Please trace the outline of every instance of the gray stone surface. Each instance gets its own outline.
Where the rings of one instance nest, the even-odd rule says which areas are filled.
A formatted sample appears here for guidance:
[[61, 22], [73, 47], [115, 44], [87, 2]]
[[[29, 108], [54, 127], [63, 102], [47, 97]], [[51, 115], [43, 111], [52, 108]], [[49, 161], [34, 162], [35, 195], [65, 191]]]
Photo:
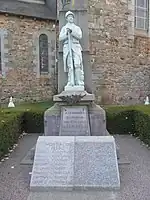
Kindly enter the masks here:
[[71, 192], [49, 192], [45, 193], [35, 192], [31, 192], [27, 200], [119, 200], [116, 198], [120, 195], [116, 192], [108, 191], [107, 192], [97, 191], [90, 191], [83, 192], [73, 191]]
[[92, 103], [89, 107], [89, 117], [90, 121], [91, 133], [92, 136], [108, 136], [109, 134], [106, 128], [106, 115], [105, 110], [98, 105], [97, 105], [94, 103]]
[[70, 91], [72, 92], [66, 91], [62, 91], [60, 94], [56, 95], [53, 96], [53, 101], [56, 102], [62, 102], [62, 99], [60, 98], [65, 97], [69, 96], [69, 97], [73, 95], [80, 95], [84, 98], [81, 98], [81, 102], [90, 102], [95, 100], [95, 98], [94, 94], [90, 94], [85, 91], [82, 92], [78, 91], [74, 92]]
[[119, 189], [120, 187], [120, 179], [119, 175], [117, 159], [115, 143], [113, 136], [84, 137], [80, 136], [82, 137], [75, 137], [75, 156], [74, 161], [75, 159], [74, 173], [75, 171], [74, 183], [77, 188], [90, 188], [111, 189]]
[[[88, 112], [90, 127], [91, 135], [94, 136], [108, 136], [109, 134], [106, 128], [106, 117], [105, 110], [98, 105], [97, 105], [94, 103], [90, 103], [90, 102], [86, 104], [86, 102], [80, 103], [76, 105], [82, 106], [87, 105], [88, 107]], [[61, 107], [63, 106], [67, 106], [67, 104], [62, 102], [59, 103], [55, 103], [54, 106], [45, 111], [44, 118], [44, 132], [45, 136], [58, 136], [59, 134], [60, 126], [61, 122]]]
[[60, 105], [56, 103], [57, 104], [53, 104], [55, 105], [45, 111], [44, 116], [44, 135], [47, 136], [58, 136], [59, 134], [60, 125], [61, 111]]
[[[147, 147], [142, 145], [140, 141], [135, 139], [135, 138], [127, 135], [123, 136], [115, 136], [116, 141], [120, 148], [120, 152], [121, 156], [127, 157], [130, 162], [130, 165], [120, 165], [119, 167], [121, 178], [121, 188], [119, 192], [117, 192], [117, 200], [149, 200], [150, 194], [150, 178], [149, 173], [150, 167], [150, 151]], [[5, 162], [0, 163], [0, 199], [5, 200], [27, 200], [29, 193], [29, 183], [31, 175], [28, 173], [32, 171], [32, 166], [27, 166], [19, 165], [21, 161], [27, 153], [34, 145], [39, 135], [34, 133], [27, 135], [18, 142], [18, 146], [15, 150], [9, 157], [9, 159], [4, 161]], [[103, 193], [97, 191], [93, 191], [81, 192], [73, 191], [71, 192], [57, 192], [57, 194], [52, 196], [51, 200], [107, 200], [108, 192]], [[41, 196], [42, 194], [45, 198], [44, 193], [34, 193], [34, 200], [41, 200]], [[15, 166], [12, 170], [11, 166]]]
[[40, 136], [37, 142], [35, 155], [30, 186], [31, 191], [51, 191], [54, 189], [61, 190], [84, 189], [92, 188], [93, 189], [120, 189], [120, 181], [118, 167], [115, 145], [115, 141], [113, 136], [100, 136], [96, 137], [84, 136], [77, 137], [71, 136], [55, 137], [47, 136]]
[[30, 185], [31, 192], [32, 191], [48, 191], [53, 188], [54, 189], [67, 189], [72, 188], [73, 184], [73, 173], [74, 151], [74, 138], [72, 137], [50, 137], [42, 136], [40, 137], [39, 137], [37, 142], [35, 154], [31, 180]]
[[[34, 158], [36, 145], [35, 143], [34, 147], [33, 147], [30, 149], [22, 160], [21, 163], [21, 165], [33, 165], [34, 161]], [[118, 161], [118, 165], [129, 165], [130, 163], [129, 158], [128, 160], [128, 156], [123, 155], [125, 154], [120, 154], [120, 150], [118, 146], [119, 145], [116, 145], [117, 157], [117, 158], [119, 157]]]
[[62, 136], [90, 136], [90, 130], [88, 114], [88, 110], [87, 106], [62, 106], [61, 117], [60, 131], [59, 135]]

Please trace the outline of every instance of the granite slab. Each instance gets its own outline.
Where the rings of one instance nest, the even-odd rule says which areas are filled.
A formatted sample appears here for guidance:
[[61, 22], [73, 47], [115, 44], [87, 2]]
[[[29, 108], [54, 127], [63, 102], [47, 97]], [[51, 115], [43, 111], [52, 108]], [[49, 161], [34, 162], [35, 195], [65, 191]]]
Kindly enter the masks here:
[[75, 189], [79, 189], [86, 190], [90, 188], [93, 189], [120, 189], [120, 180], [118, 166], [115, 141], [113, 136], [52, 136], [40, 136], [37, 142], [35, 155], [30, 186], [31, 191], [45, 191], [52, 191], [52, 189], [69, 191]]
[[81, 136], [79, 137], [75, 137], [74, 158], [75, 162], [74, 165], [74, 186], [77, 188], [81, 188], [85, 189], [94, 188], [108, 189], [112, 188], [115, 189], [119, 189], [120, 187], [120, 181], [118, 165], [116, 150], [115, 140], [114, 140], [113, 136], [95, 136], [87, 137]]
[[69, 192], [31, 192], [29, 195], [27, 200], [120, 200], [118, 192], [110, 191], [81, 191], [83, 192], [76, 191], [73, 191]]
[[61, 119], [60, 130], [59, 135], [62, 136], [90, 136], [90, 127], [89, 123], [88, 110], [87, 106], [62, 106], [61, 109]]
[[36, 147], [35, 155], [32, 173], [30, 185], [30, 190], [33, 191], [48, 191], [52, 188], [61, 190], [61, 189], [65, 190], [66, 189], [68, 190], [73, 187], [73, 178], [74, 174], [73, 170], [74, 166], [74, 138], [72, 137], [52, 137], [40, 136], [38, 139]]

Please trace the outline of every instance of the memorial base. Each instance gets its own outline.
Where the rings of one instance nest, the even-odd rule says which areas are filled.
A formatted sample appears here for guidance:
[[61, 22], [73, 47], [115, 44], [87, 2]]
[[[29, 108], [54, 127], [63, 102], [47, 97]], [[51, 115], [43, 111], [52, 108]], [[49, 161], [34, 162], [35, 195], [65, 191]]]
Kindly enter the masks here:
[[93, 136], [108, 136], [109, 134], [107, 130], [106, 129], [106, 116], [105, 112], [100, 106], [95, 104], [94, 101], [95, 98], [93, 94], [90, 94], [85, 91], [81, 92], [73, 92], [69, 92], [63, 91], [62, 93], [54, 96], [53, 99], [56, 102], [53, 107], [52, 107], [45, 111], [44, 116], [44, 135], [47, 136], [56, 136], [60, 135], [71, 136], [88, 136], [86, 135]]
[[[106, 128], [106, 118], [105, 111], [98, 105], [92, 102], [82, 102], [75, 104], [77, 105], [68, 106], [68, 104], [64, 102], [59, 102], [61, 103], [55, 103], [54, 106], [45, 111], [44, 116], [44, 135], [47, 136], [55, 136], [64, 135], [69, 136], [73, 135], [84, 136], [88, 135], [95, 136], [108, 136], [109, 134]], [[63, 132], [60, 130], [64, 130]]]
[[32, 173], [30, 185], [30, 190], [37, 192], [43, 192], [55, 190], [62, 190], [69, 191], [75, 189], [87, 190], [88, 189], [120, 189], [120, 180], [118, 166], [116, 151], [115, 142], [113, 136], [104, 136], [92, 137], [86, 136], [74, 137], [76, 136], [50, 137], [40, 136], [37, 142]]

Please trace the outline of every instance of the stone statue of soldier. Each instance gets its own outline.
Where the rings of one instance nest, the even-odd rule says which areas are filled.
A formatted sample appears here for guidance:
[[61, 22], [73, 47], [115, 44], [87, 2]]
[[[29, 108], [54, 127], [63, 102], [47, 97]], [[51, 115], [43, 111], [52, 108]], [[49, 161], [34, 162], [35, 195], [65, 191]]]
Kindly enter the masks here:
[[69, 88], [76, 90], [76, 88], [78, 88], [77, 90], [84, 90], [84, 73], [83, 69], [82, 52], [82, 48], [80, 44], [80, 40], [82, 37], [82, 31], [80, 27], [74, 24], [74, 14], [70, 11], [68, 11], [65, 15], [65, 17], [67, 21], [66, 25], [62, 27], [61, 32], [60, 30], [59, 41], [63, 41], [63, 58], [64, 68], [64, 72], [68, 72], [68, 80], [67, 84], [65, 88], [66, 91], [68, 87]]

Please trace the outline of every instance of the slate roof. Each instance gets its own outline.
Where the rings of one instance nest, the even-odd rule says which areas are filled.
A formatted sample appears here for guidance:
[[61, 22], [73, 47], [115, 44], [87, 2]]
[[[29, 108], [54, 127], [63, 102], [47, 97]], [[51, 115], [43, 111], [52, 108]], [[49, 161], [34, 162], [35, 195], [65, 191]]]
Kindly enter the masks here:
[[57, 19], [56, 4], [57, 0], [46, 0], [45, 4], [32, 3], [20, 2], [16, 0], [0, 0], [0, 13], [10, 13], [16, 15], [21, 15], [25, 16], [38, 18], [41, 19], [48, 19], [55, 20]]

